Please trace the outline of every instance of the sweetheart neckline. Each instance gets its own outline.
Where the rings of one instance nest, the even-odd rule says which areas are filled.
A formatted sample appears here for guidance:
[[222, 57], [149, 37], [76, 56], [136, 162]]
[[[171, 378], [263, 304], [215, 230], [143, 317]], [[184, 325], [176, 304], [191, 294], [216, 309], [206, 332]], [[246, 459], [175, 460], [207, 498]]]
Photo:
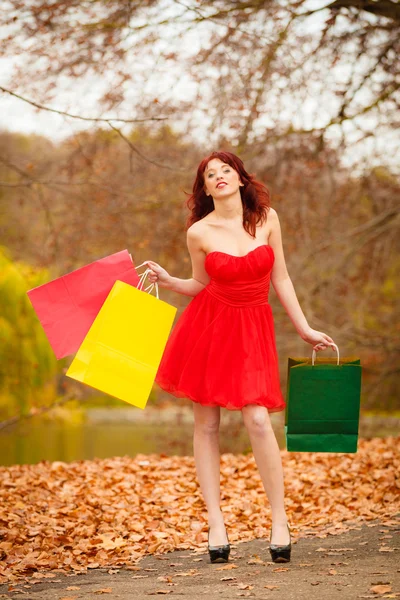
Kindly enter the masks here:
[[235, 258], [244, 258], [246, 257], [255, 251], [262, 247], [268, 247], [272, 249], [273, 252], [272, 246], [268, 244], [263, 244], [249, 251], [247, 254], [239, 256], [224, 252], [220, 251], [213, 251], [207, 254], [205, 258], [206, 260], [210, 255], [215, 254], [221, 254]]

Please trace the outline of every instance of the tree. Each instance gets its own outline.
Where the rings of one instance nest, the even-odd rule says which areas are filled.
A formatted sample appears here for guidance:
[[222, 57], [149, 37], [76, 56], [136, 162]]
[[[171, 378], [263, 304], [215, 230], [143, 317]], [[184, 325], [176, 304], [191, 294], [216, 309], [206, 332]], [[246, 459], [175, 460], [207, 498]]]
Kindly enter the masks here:
[[23, 264], [13, 264], [4, 251], [0, 248], [0, 304], [1, 308], [0, 319], [0, 415], [7, 416], [17, 413], [27, 414], [33, 405], [44, 405], [53, 399], [55, 392], [55, 383], [54, 379], [57, 369], [57, 362], [48, 343], [47, 339], [36, 317], [26, 294], [27, 289], [43, 283], [47, 273], [40, 271], [35, 271]]
[[[395, 282], [399, 272], [399, 209], [397, 200], [400, 190], [398, 179], [384, 167], [372, 169], [358, 177], [340, 164], [340, 153], [332, 149], [318, 147], [318, 141], [311, 135], [302, 138], [302, 145], [284, 137], [274, 148], [242, 155], [247, 167], [268, 185], [272, 193], [272, 205], [280, 215], [286, 261], [303, 309], [311, 326], [326, 331], [339, 343], [341, 354], [358, 354], [365, 365], [364, 405], [373, 406], [384, 395], [386, 408], [396, 406], [397, 362], [400, 358], [399, 333], [395, 324], [400, 321]], [[195, 170], [202, 153], [195, 143], [183, 144], [180, 136], [163, 125], [157, 133], [142, 126], [131, 131], [126, 138], [134, 147], [140, 142], [142, 151], [153, 158], [153, 162], [143, 161], [116, 133], [103, 130], [80, 134], [51, 147], [53, 160], [36, 149], [45, 147], [43, 140], [34, 138], [19, 151], [18, 160], [21, 165], [31, 164], [37, 180], [30, 186], [25, 172], [15, 176], [14, 183], [21, 182], [21, 187], [2, 188], [3, 223], [9, 223], [18, 218], [18, 239], [11, 228], [3, 227], [3, 237], [17, 260], [28, 257], [38, 265], [47, 265], [53, 278], [109, 253], [128, 248], [137, 265], [147, 259], [156, 260], [172, 274], [181, 277], [191, 277], [190, 261], [185, 245], [185, 192], [190, 190]], [[285, 374], [285, 360], [288, 355], [308, 351], [295, 333], [286, 314], [271, 290], [281, 362], [281, 372]], [[161, 297], [183, 309], [189, 299], [163, 290]], [[19, 147], [20, 135], [7, 135], [7, 149]], [[164, 170], [158, 166], [168, 160], [178, 171]], [[23, 192], [23, 203], [16, 203], [16, 197]], [[37, 189], [41, 189], [42, 204], [38, 203]]]
[[[190, 130], [200, 125], [204, 138], [217, 143], [224, 135], [241, 149], [250, 143], [274, 144], [279, 137], [314, 131], [321, 143], [334, 140], [357, 143], [376, 134], [389, 137], [399, 104], [399, 84], [395, 74], [399, 72], [400, 41], [399, 5], [391, 0], [336, 0], [311, 9], [309, 0], [290, 0], [282, 4], [276, 0], [209, 0], [193, 1], [154, 0], [144, 3], [115, 1], [78, 2], [32, 0], [25, 2], [6, 0], [3, 5], [5, 39], [1, 56], [20, 56], [19, 67], [13, 75], [13, 88], [26, 92], [30, 98], [52, 98], [66, 81], [76, 88], [81, 78], [95, 76], [103, 108], [117, 116], [148, 118], [163, 115], [184, 122]], [[174, 90], [179, 85], [184, 93]]]

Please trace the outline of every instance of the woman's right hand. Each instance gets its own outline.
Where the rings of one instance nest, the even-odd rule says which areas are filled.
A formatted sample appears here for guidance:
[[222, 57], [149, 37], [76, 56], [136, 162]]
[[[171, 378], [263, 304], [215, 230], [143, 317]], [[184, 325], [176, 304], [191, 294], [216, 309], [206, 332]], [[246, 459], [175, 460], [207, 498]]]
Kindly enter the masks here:
[[148, 275], [148, 278], [151, 283], [157, 283], [160, 287], [169, 288], [170, 284], [172, 278], [167, 271], [158, 264], [152, 261], [145, 261], [144, 264], [146, 264], [150, 271]]

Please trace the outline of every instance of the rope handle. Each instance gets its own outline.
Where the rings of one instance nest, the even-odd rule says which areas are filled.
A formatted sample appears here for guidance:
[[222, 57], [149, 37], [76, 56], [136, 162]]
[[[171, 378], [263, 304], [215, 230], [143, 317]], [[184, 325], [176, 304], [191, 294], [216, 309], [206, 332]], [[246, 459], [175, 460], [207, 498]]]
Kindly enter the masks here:
[[[158, 298], [159, 300], [159, 293], [158, 286], [157, 282], [151, 284], [147, 287], [143, 289], [144, 283], [148, 275], [151, 271], [151, 269], [150, 268], [146, 268], [144, 272], [141, 274], [138, 273], [139, 277], [139, 281], [136, 287], [140, 290], [146, 292], [149, 290], [151, 290], [147, 293], [151, 294], [152, 291], [155, 286], [157, 300]], [[147, 264], [148, 263], [144, 262], [136, 267], [136, 270], [143, 266]]]
[[[337, 345], [335, 344], [332, 345], [334, 346], [336, 353], [337, 351], [337, 367], [339, 364], [339, 350]], [[313, 348], [312, 355], [312, 364], [314, 367], [315, 356], [316, 358], [316, 352]]]

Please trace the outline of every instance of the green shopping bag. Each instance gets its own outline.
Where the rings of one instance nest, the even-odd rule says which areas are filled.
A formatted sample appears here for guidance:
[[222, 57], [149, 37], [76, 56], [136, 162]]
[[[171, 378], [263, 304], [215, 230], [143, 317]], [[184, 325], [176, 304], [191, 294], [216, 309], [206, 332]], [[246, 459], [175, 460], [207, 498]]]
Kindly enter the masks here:
[[349, 357], [339, 360], [339, 348], [335, 345], [338, 358], [322, 358], [314, 365], [316, 353], [313, 349], [311, 364], [309, 358], [289, 358], [285, 422], [285, 430], [287, 450], [303, 452], [357, 452], [362, 370], [359, 358]]

